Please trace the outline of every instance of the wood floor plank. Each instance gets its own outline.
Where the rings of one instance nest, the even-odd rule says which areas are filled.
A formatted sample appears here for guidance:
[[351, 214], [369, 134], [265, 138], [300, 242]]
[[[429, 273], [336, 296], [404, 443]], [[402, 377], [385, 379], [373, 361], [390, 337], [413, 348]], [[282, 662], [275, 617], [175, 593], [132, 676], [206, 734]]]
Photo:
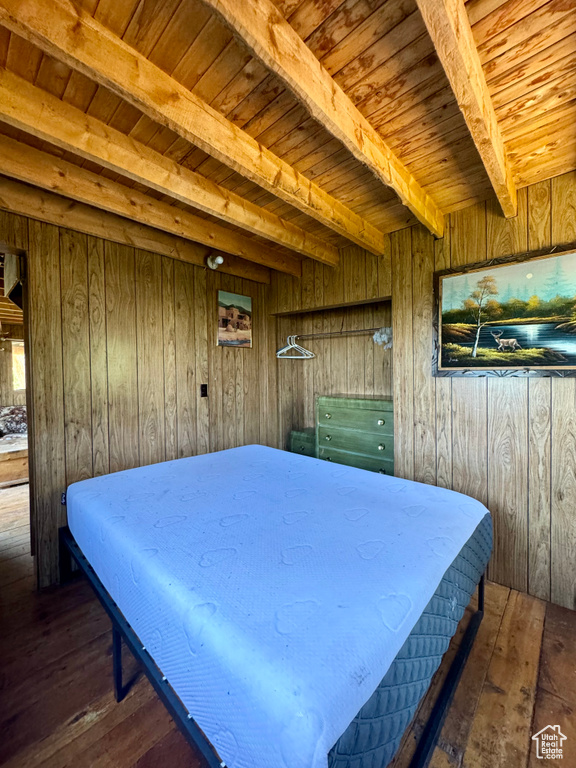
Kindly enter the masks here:
[[201, 760], [186, 741], [183, 735], [178, 731], [174, 725], [167, 735], [163, 738], [134, 764], [134, 768], [157, 768], [163, 765], [167, 755], [169, 754], [170, 768], [204, 768]]
[[430, 768], [442, 768], [446, 763], [460, 765], [468, 740], [474, 716], [487, 674], [509, 596], [510, 589], [490, 582], [486, 586], [486, 610], [456, 693], [430, 764]]
[[4, 735], [0, 742], [0, 763], [11, 758], [34, 741], [41, 741], [54, 731], [60, 723], [73, 717], [96, 699], [104, 695], [112, 686], [111, 659], [111, 638], [108, 633], [98, 637], [82, 649], [81, 653], [73, 652], [55, 662], [48, 664], [40, 673], [24, 680], [18, 688], [3, 693], [0, 714], [0, 732]]
[[29, 526], [25, 524], [18, 528], [12, 530], [5, 538], [0, 540], [0, 552], [3, 552], [18, 544], [25, 543], [30, 541]]
[[537, 677], [546, 605], [540, 600], [518, 592], [511, 591], [472, 727], [466, 751], [463, 757], [462, 768], [507, 768], [526, 765], [530, 746], [531, 724], [535, 701]]
[[33, 560], [29, 554], [23, 554], [21, 556], [11, 559], [8, 564], [0, 564], [0, 589], [15, 582], [16, 581], [23, 578], [33, 576], [34, 570], [34, 565]]
[[537, 757], [534, 741], [531, 746], [528, 768], [540, 768], [544, 764], [572, 766], [576, 763], [576, 705], [567, 703], [562, 699], [540, 688], [537, 694], [535, 714], [532, 729], [533, 734], [537, 733], [548, 725], [559, 725], [562, 733], [568, 739], [563, 743], [564, 757], [560, 760], [544, 760]]
[[154, 697], [147, 701], [137, 710], [124, 719], [103, 735], [99, 741], [80, 752], [74, 752], [74, 764], [94, 768], [118, 768], [118, 766], [130, 766], [141, 757], [172, 729], [172, 720], [166, 709], [158, 699]]
[[61, 587], [54, 587], [39, 593], [34, 593], [34, 583], [30, 580], [26, 598], [16, 603], [12, 603], [4, 598], [4, 592], [0, 593], [2, 599], [0, 603], [0, 619], [3, 614], [8, 617], [8, 621], [4, 621], [2, 639], [17, 646], [17, 633], [34, 635], [49, 615], [52, 618], [72, 610], [80, 604], [93, 601], [93, 594], [87, 582], [72, 583]]
[[21, 514], [22, 508], [18, 508], [15, 513], [3, 513], [0, 525], [0, 533], [10, 533], [16, 528], [22, 527], [22, 518]]
[[542, 644], [542, 651], [540, 673], [538, 684], [539, 688], [554, 696], [559, 697], [576, 708], [576, 612], [549, 603], [547, 607], [545, 627]]
[[131, 716], [146, 701], [153, 695], [151, 688], [138, 684], [133, 687], [119, 707], [111, 690], [92, 702], [79, 713], [64, 721], [48, 736], [39, 743], [35, 741], [4, 764], [2, 768], [20, 768], [24, 765], [28, 768], [59, 768], [75, 761], [78, 753], [87, 750], [121, 721]]
[[[47, 662], [56, 662], [71, 652], [82, 649], [95, 638], [109, 631], [110, 622], [102, 607], [93, 600], [71, 611], [66, 612], [54, 618], [48, 616], [43, 623], [43, 630], [41, 634], [22, 633], [16, 645], [14, 637], [10, 638], [9, 647], [3, 650], [2, 683], [6, 683], [6, 687], [16, 686], [19, 680], [41, 671]], [[0, 683], [0, 690], [4, 687]]]
[[2, 563], [8, 562], [12, 559], [25, 555], [30, 556], [30, 542], [25, 540], [24, 541], [15, 543], [11, 546], [6, 547], [2, 552]]

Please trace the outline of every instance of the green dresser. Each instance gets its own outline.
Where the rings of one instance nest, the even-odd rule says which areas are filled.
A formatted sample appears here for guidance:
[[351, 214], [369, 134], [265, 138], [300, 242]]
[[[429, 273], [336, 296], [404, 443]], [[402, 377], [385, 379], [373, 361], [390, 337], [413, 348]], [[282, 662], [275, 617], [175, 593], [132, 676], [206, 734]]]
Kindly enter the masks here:
[[294, 430], [290, 433], [289, 448], [290, 451], [304, 455], [314, 457], [316, 456], [316, 444], [315, 427], [299, 430]]
[[318, 458], [390, 475], [394, 475], [393, 403], [391, 398], [354, 398], [343, 396], [321, 396], [317, 398], [316, 417], [316, 438]]

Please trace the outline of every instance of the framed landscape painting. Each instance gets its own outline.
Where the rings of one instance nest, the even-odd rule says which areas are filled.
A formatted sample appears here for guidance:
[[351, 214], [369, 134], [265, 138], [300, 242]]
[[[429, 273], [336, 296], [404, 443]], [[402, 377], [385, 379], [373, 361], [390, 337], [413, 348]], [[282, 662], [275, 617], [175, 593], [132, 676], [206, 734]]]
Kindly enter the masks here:
[[218, 329], [217, 346], [252, 348], [252, 301], [250, 297], [218, 290]]
[[511, 257], [459, 270], [447, 270], [436, 275], [438, 306], [438, 350], [437, 373], [446, 375], [450, 372], [522, 371], [531, 373], [555, 371], [567, 375], [576, 370], [576, 251], [519, 260]]

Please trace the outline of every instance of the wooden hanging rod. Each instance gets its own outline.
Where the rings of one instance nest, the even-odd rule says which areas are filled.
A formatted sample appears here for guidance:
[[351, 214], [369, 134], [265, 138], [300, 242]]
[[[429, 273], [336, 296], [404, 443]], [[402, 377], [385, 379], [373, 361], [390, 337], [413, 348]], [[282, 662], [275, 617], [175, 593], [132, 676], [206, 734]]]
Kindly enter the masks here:
[[356, 335], [369, 333], [373, 333], [379, 330], [382, 326], [374, 328], [351, 330], [344, 330], [336, 332], [316, 333], [310, 334], [296, 335], [294, 339], [304, 339], [321, 338], [336, 337], [348, 335]]

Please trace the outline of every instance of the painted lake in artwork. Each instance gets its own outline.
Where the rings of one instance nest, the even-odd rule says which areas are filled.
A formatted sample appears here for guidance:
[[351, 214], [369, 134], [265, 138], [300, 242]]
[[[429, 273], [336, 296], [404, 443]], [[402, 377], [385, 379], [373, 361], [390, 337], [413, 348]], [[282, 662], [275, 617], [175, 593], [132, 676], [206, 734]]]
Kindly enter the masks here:
[[[564, 361], [558, 360], [556, 364], [576, 366], [576, 334], [566, 333], [556, 329], [557, 323], [538, 323], [534, 324], [489, 326], [483, 327], [480, 332], [479, 345], [486, 348], [493, 348], [497, 351], [498, 343], [492, 335], [491, 331], [496, 333], [503, 332], [500, 338], [505, 339], [516, 338], [523, 349], [538, 348], [546, 348], [554, 350], [566, 358]], [[475, 342], [471, 341], [461, 344], [471, 349]]]

